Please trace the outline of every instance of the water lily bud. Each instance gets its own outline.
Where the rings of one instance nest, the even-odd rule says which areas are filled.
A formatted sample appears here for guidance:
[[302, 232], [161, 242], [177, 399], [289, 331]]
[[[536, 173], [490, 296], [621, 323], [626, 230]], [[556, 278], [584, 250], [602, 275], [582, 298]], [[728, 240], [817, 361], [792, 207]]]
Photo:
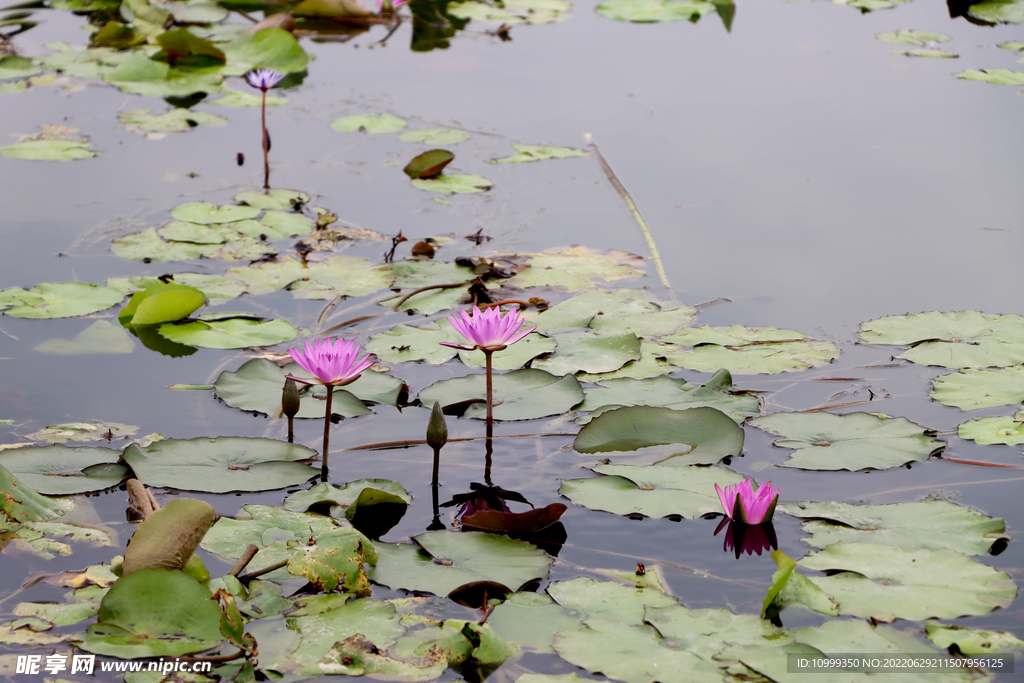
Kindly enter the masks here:
[[282, 396], [282, 413], [289, 417], [294, 417], [299, 410], [300, 402], [299, 394], [297, 384], [292, 378], [286, 378]]
[[427, 443], [435, 450], [442, 448], [447, 443], [448, 431], [446, 421], [439, 402], [435, 401], [428, 425], [426, 436]]

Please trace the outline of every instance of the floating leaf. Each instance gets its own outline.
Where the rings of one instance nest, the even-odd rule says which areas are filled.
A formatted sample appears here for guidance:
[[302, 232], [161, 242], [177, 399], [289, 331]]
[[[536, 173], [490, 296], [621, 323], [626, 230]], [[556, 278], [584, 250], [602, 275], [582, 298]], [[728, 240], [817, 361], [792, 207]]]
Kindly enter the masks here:
[[158, 326], [159, 334], [170, 341], [185, 345], [208, 348], [227, 349], [267, 346], [278, 344], [295, 338], [299, 333], [291, 324], [283, 320], [275, 320], [263, 322], [242, 318], [229, 319], [209, 322], [197, 320], [180, 324], [169, 323]]
[[945, 58], [952, 59], [959, 58], [959, 54], [937, 49], [911, 49], [913, 50], [895, 51], [892, 54], [911, 57], [936, 58]]
[[175, 657], [209, 649], [220, 643], [220, 608], [210, 597], [209, 589], [188, 575], [164, 569], [143, 569], [117, 580], [103, 598], [97, 617], [98, 621], [86, 630], [80, 647], [85, 651], [127, 659], [142, 657]]
[[[287, 288], [295, 293], [296, 298], [313, 299], [332, 299], [338, 296], [362, 296], [376, 292], [391, 285], [393, 278], [390, 268], [386, 265], [375, 264], [365, 259], [344, 255], [336, 255], [322, 262], [310, 264], [309, 268], [300, 273], [300, 277], [289, 284]], [[252, 276], [253, 268], [239, 270], [244, 280], [246, 270]], [[261, 270], [265, 272], [272, 270], [267, 263]], [[287, 266], [283, 270], [290, 270]]]
[[839, 541], [874, 543], [901, 547], [905, 550], [949, 548], [970, 555], [986, 554], [996, 540], [1004, 537], [1005, 525], [1002, 519], [990, 518], [975, 510], [948, 501], [929, 498], [922, 501], [882, 505], [854, 505], [836, 502], [791, 504], [778, 506], [780, 511], [803, 520], [802, 529], [812, 535], [802, 540], [809, 545], [823, 548]]
[[509, 0], [498, 7], [475, 0], [448, 2], [446, 10], [451, 17], [505, 24], [509, 26], [520, 24], [542, 24], [560, 20], [567, 17], [572, 5], [564, 0]]
[[440, 319], [437, 326], [415, 327], [399, 324], [387, 331], [372, 336], [365, 348], [387, 363], [398, 363], [412, 361], [425, 361], [430, 364], [437, 365], [447, 362], [458, 354], [458, 350], [451, 347], [440, 345], [442, 341], [458, 341], [459, 338], [446, 319]]
[[590, 288], [546, 310], [531, 320], [541, 332], [562, 329], [587, 327], [602, 334], [634, 332], [645, 337], [654, 337], [670, 334], [692, 321], [697, 310], [687, 306], [675, 306], [668, 302], [657, 302], [649, 299], [647, 294], [641, 290], [624, 288], [608, 291]]
[[598, 13], [612, 20], [642, 23], [685, 20], [695, 22], [707, 13], [715, 11], [714, 4], [700, 0], [608, 0], [595, 8]]
[[138, 426], [110, 422], [92, 421], [82, 421], [48, 426], [44, 429], [25, 435], [25, 439], [43, 440], [55, 443], [69, 441], [90, 441], [111, 440], [115, 438], [125, 438], [137, 432]]
[[490, 180], [476, 175], [464, 175], [460, 174], [450, 175], [441, 174], [435, 177], [427, 179], [414, 179], [411, 184], [416, 188], [433, 192], [446, 193], [476, 193], [490, 190], [493, 184]]
[[309, 489], [291, 494], [284, 501], [285, 508], [292, 511], [303, 512], [318, 504], [329, 503], [332, 508], [337, 507], [343, 511], [343, 515], [351, 519], [346, 510], [357, 504], [364, 490], [372, 489], [385, 494], [398, 501], [408, 504], [412, 501], [411, 495], [397, 482], [381, 479], [360, 479], [338, 487], [325, 482], [317, 484]]
[[128, 473], [127, 468], [118, 464], [121, 452], [106, 448], [67, 448], [63, 444], [24, 449], [0, 451], [0, 463], [13, 475], [37, 492], [48, 495], [69, 495], [103, 490], [119, 484]]
[[839, 356], [839, 350], [833, 343], [809, 340], [802, 333], [774, 328], [747, 328], [737, 325], [726, 328], [704, 327], [683, 330], [676, 334], [662, 338], [661, 340], [693, 348], [665, 353], [669, 362], [692, 370], [709, 371], [724, 368], [735, 374], [773, 374], [789, 371], [796, 371], [827, 364]]
[[29, 59], [12, 54], [7, 54], [0, 57], [0, 79], [17, 78], [22, 78], [34, 75], [44, 71]]
[[1024, 402], [1024, 364], [996, 369], [968, 369], [937, 377], [932, 381], [933, 389], [930, 396], [940, 403], [966, 410], [996, 407]]
[[[186, 242], [196, 244], [205, 244], [220, 245], [238, 239], [238, 231], [233, 228], [238, 223], [206, 225], [184, 221], [172, 221], [157, 231], [159, 236], [166, 240], [174, 242]], [[246, 221], [252, 223], [256, 221]]]
[[825, 412], [809, 413], [778, 413], [754, 419], [749, 424], [783, 437], [773, 443], [779, 448], [794, 448], [794, 453], [779, 466], [815, 470], [840, 470], [885, 469], [902, 465], [914, 461], [924, 461], [945, 446], [945, 442], [932, 439], [923, 428], [904, 418], [881, 417], [867, 413], [856, 413], [837, 415]]
[[1016, 595], [1016, 587], [1008, 575], [950, 549], [926, 550], [910, 550], [881, 544], [837, 542], [800, 560], [798, 564], [809, 569], [830, 570], [830, 575], [809, 578], [836, 601], [840, 613], [889, 621], [893, 618], [920, 620], [932, 617], [950, 619], [966, 615], [983, 615], [998, 607], [1007, 607]]
[[32, 348], [33, 351], [65, 356], [82, 355], [127, 354], [132, 352], [135, 345], [130, 334], [123, 329], [105, 320], [98, 320], [80, 332], [72, 339], [53, 338], [45, 341]]
[[[286, 623], [289, 632], [301, 634], [301, 640], [278, 665], [267, 661], [277, 670], [291, 670], [316, 675], [332, 672], [342, 673], [343, 657], [348, 657], [350, 667], [368, 666], [365, 656], [354, 652], [350, 655], [331, 655], [353, 638], [361, 638], [371, 643], [365, 650], [374, 651], [392, 646], [398, 636], [406, 630], [400, 621], [402, 615], [396, 613], [395, 603], [388, 601], [359, 599], [344, 603], [348, 596], [316, 595], [304, 599], [305, 606], [289, 614]], [[262, 664], [264, 645], [260, 640]]]
[[403, 172], [412, 179], [429, 179], [438, 176], [441, 172], [454, 158], [454, 154], [446, 150], [434, 149], [417, 155], [403, 168]]
[[224, 75], [222, 71], [199, 70], [171, 67], [165, 62], [150, 59], [140, 52], [132, 52], [121, 63], [111, 70], [95, 74], [124, 91], [151, 97], [185, 96], [200, 92], [217, 92]]
[[968, 69], [953, 75], [959, 78], [967, 80], [981, 81], [996, 84], [1019, 86], [1024, 85], [1024, 71], [1013, 71], [1005, 69], [984, 69], [980, 70]]
[[375, 582], [392, 588], [428, 592], [444, 597], [469, 582], [484, 581], [498, 583], [514, 590], [531, 581], [544, 579], [552, 562], [544, 552], [526, 542], [479, 532], [458, 532], [441, 530], [426, 533], [413, 537], [414, 544], [376, 544], [380, 560], [367, 575]]
[[935, 43], [948, 42], [952, 38], [945, 34], [941, 33], [900, 29], [901, 30], [883, 32], [876, 34], [876, 38], [886, 42], [914, 46], [919, 47], [923, 47], [929, 43]]
[[[555, 634], [563, 629], [578, 625], [580, 621], [579, 616], [570, 616], [569, 610], [556, 603], [548, 595], [531, 592], [522, 592], [509, 595], [507, 599], [492, 610], [487, 622], [500, 637], [536, 652], [555, 654], [551, 644]], [[583, 679], [567, 681], [565, 683], [583, 683]], [[543, 678], [529, 674], [524, 674], [519, 681], [526, 677]]]
[[[312, 219], [299, 213], [289, 211], [267, 210], [258, 224], [247, 220], [237, 224], [229, 224], [241, 232], [256, 238], [279, 239], [311, 234], [316, 228], [316, 222]], [[252, 223], [253, 231], [247, 230], [244, 226]]]
[[1017, 421], [1014, 417], [1008, 416], [988, 417], [970, 420], [958, 426], [958, 434], [961, 438], [974, 441], [980, 444], [1000, 444], [1013, 445], [1024, 444], [1024, 422]]
[[117, 289], [101, 285], [74, 282], [72, 283], [42, 283], [28, 290], [20, 288], [11, 288], [0, 291], [0, 310], [5, 310], [6, 315], [19, 318], [44, 319], [81, 316], [104, 310], [120, 302], [125, 295]]
[[557, 355], [533, 361], [532, 367], [559, 375], [579, 372], [598, 373], [615, 371], [628, 362], [640, 359], [640, 347], [639, 340], [633, 332], [617, 335], [598, 335], [588, 332], [558, 334], [553, 337], [557, 343]]
[[928, 638], [938, 647], [946, 649], [955, 644], [960, 653], [967, 657], [978, 656], [999, 652], [1007, 652], [1024, 648], [1024, 642], [1012, 634], [1004, 632], [969, 628], [953, 624], [944, 624], [930, 621], [925, 624], [925, 631]]
[[205, 245], [182, 242], [168, 242], [161, 239], [153, 227], [140, 232], [113, 239], [111, 250], [115, 255], [128, 260], [150, 262], [163, 262], [195, 259], [212, 256], [217, 251], [218, 245]]
[[640, 359], [626, 364], [618, 370], [612, 372], [597, 374], [581, 373], [577, 375], [579, 381], [598, 382], [608, 379], [623, 378], [642, 379], [675, 372], [682, 369], [669, 363], [664, 354], [677, 349], [674, 345], [662, 344], [646, 340], [640, 340]]
[[967, 14], [974, 18], [984, 22], [999, 23], [1014, 23], [1019, 24], [1024, 23], [1024, 3], [1019, 0], [990, 0], [969, 5], [966, 9]]
[[369, 539], [353, 528], [340, 528], [318, 535], [315, 545], [300, 548], [288, 561], [287, 570], [293, 575], [306, 578], [317, 590], [330, 593], [338, 589], [358, 595], [369, 595], [370, 585], [363, 567], [364, 562], [374, 566], [377, 562], [377, 553]]
[[430, 145], [444, 145], [457, 144], [468, 140], [472, 135], [468, 132], [460, 129], [450, 128], [437, 127], [433, 128], [410, 130], [400, 134], [399, 139], [404, 142], [420, 142]]
[[583, 150], [564, 147], [533, 145], [523, 145], [513, 144], [512, 148], [516, 150], [517, 154], [507, 157], [488, 160], [492, 163], [498, 164], [509, 163], [522, 163], [557, 158], [582, 157], [590, 154]]
[[20, 481], [2, 465], [0, 465], [0, 516], [0, 525], [4, 522], [16, 523], [35, 522], [47, 522], [61, 517], [75, 507], [68, 499], [52, 500], [41, 495]]
[[386, 113], [373, 113], [369, 114], [357, 115], [335, 119], [330, 125], [332, 129], [342, 132], [362, 132], [374, 134], [394, 132], [405, 128], [407, 124], [405, 120], [397, 116]]
[[549, 286], [568, 291], [578, 291], [594, 286], [595, 281], [612, 281], [643, 276], [643, 258], [617, 249], [601, 252], [577, 246], [552, 250], [544, 253], [531, 255], [527, 263], [530, 267], [508, 280], [508, 284], [524, 288]]
[[174, 208], [171, 213], [175, 219], [191, 223], [207, 225], [211, 224], [228, 223], [245, 219], [255, 218], [260, 213], [260, 209], [252, 206], [232, 205], [218, 206], [209, 202], [201, 201], [186, 203]]
[[247, 291], [247, 285], [236, 278], [228, 276], [200, 273], [176, 273], [172, 276], [176, 282], [197, 288], [207, 297], [209, 305], [214, 306], [236, 298]]
[[1004, 367], [1024, 363], [1024, 317], [1017, 315], [993, 315], [972, 311], [963, 311], [947, 314], [935, 311], [899, 316], [889, 316], [861, 324], [860, 337], [865, 343], [907, 345], [912, 347], [898, 357], [923, 365], [934, 365], [952, 368]]
[[309, 58], [292, 34], [281, 28], [269, 27], [252, 34], [246, 34], [222, 48], [228, 60], [228, 66], [223, 70], [226, 75], [242, 75], [253, 67], [271, 68], [286, 74], [303, 71], [307, 66]]
[[19, 159], [53, 161], [64, 161], [94, 157], [98, 155], [89, 142], [80, 140], [30, 139], [0, 148], [0, 155]]
[[[583, 392], [579, 383], [573, 375], [559, 377], [537, 369], [523, 369], [493, 376], [493, 417], [497, 420], [520, 420], [531, 419], [564, 413], [583, 399]], [[419, 399], [425, 405], [432, 405], [436, 400], [446, 407], [458, 404], [467, 404], [463, 417], [482, 419], [486, 416], [485, 396], [486, 392], [485, 375], [476, 374], [468, 376], [439, 381], [420, 391]]]
[[170, 501], [163, 507], [149, 514], [137, 528], [126, 549], [122, 566], [124, 575], [145, 569], [160, 569], [183, 570], [186, 566], [203, 537], [216, 521], [218, 516], [213, 507], [207, 502], [195, 499], [179, 498]]
[[[307, 372], [293, 362], [283, 368], [266, 359], [251, 359], [244, 364], [236, 371], [223, 371], [214, 384], [217, 397], [233, 407], [274, 416], [279, 414], [286, 375], [307, 376]], [[335, 389], [332, 404], [332, 412], [347, 417], [369, 414], [369, 410], [362, 404], [363, 400], [391, 405], [395, 405], [402, 386], [401, 380], [380, 372], [369, 371], [362, 374], [359, 379], [343, 388]], [[299, 413], [295, 417], [323, 419], [326, 405], [326, 388], [307, 385], [301, 388]]]
[[245, 191], [237, 194], [232, 198], [237, 202], [261, 209], [270, 210], [290, 211], [299, 205], [304, 205], [310, 201], [310, 196], [306, 193], [298, 190], [278, 189], [269, 189], [264, 191]]
[[746, 478], [727, 468], [715, 467], [651, 465], [645, 466], [618, 465], [598, 465], [591, 470], [601, 476], [596, 478], [563, 480], [558, 492], [578, 505], [622, 515], [643, 515], [656, 518], [673, 516], [695, 519], [707, 513], [722, 512], [721, 504], [714, 489], [716, 483], [723, 487], [741, 482]]
[[315, 452], [305, 447], [271, 439], [231, 437], [207, 438], [201, 437], [187, 440], [169, 439], [156, 442], [144, 448], [132, 443], [125, 451], [123, 457], [141, 481], [148, 486], [217, 493], [271, 490], [304, 483], [317, 474], [317, 470], [303, 463], [315, 457]]
[[647, 447], [678, 444], [677, 453], [670, 455], [665, 465], [714, 464], [726, 457], [740, 454], [744, 441], [743, 430], [730, 418], [720, 411], [709, 407], [697, 407], [680, 410], [659, 407], [637, 406], [620, 408], [602, 413], [581, 429], [574, 442], [574, 450], [583, 453], [599, 453], [615, 451], [632, 451]]

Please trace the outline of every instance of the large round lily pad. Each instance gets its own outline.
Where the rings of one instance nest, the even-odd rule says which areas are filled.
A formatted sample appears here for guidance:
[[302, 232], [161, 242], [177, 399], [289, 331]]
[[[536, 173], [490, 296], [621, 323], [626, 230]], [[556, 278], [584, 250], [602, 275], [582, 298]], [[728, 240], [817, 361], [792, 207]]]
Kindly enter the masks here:
[[930, 396], [938, 402], [966, 410], [996, 407], [1024, 402], [1024, 365], [1018, 365], [1003, 368], [989, 369], [968, 369], [937, 377], [932, 381], [933, 389]]
[[670, 334], [692, 321], [696, 313], [695, 308], [653, 300], [643, 290], [624, 288], [606, 291], [592, 287], [542, 312], [530, 321], [541, 331], [587, 327], [602, 334], [619, 334], [630, 331], [642, 337], [654, 337]]
[[25, 484], [40, 493], [50, 495], [69, 495], [103, 490], [119, 484], [128, 474], [127, 468], [118, 463], [120, 452], [109, 448], [95, 447], [70, 448], [59, 444], [49, 446], [0, 451], [0, 464]]
[[363, 132], [373, 134], [386, 133], [404, 129], [407, 124], [405, 120], [397, 116], [386, 113], [370, 113], [372, 114], [355, 115], [336, 119], [329, 124], [332, 129], [342, 132]]
[[690, 466], [676, 467], [657, 465], [642, 466], [622, 465], [599, 465], [590, 469], [601, 476], [595, 478], [563, 480], [558, 492], [577, 504], [592, 509], [623, 515], [639, 514], [656, 518], [674, 516], [695, 519], [705, 514], [723, 511], [715, 490], [716, 483], [723, 487], [739, 483], [746, 478], [727, 468]]
[[259, 215], [260, 209], [252, 206], [232, 205], [218, 206], [209, 202], [199, 201], [180, 205], [171, 211], [172, 216], [177, 220], [197, 224], [219, 224], [254, 218]]
[[933, 439], [925, 429], [902, 417], [894, 418], [866, 413], [856, 413], [837, 415], [825, 412], [808, 413], [778, 413], [751, 420], [749, 424], [783, 437], [773, 443], [776, 447], [794, 449], [793, 455], [779, 466], [815, 470], [839, 470], [886, 469], [914, 461], [925, 461], [934, 453], [945, 447], [945, 442]]
[[[499, 420], [519, 420], [532, 419], [564, 413], [583, 399], [583, 391], [578, 381], [572, 374], [561, 377], [537, 369], [522, 369], [503, 374], [496, 374], [493, 378], [493, 392], [494, 396], [493, 417]], [[484, 418], [486, 414], [486, 379], [483, 373], [436, 382], [421, 391], [419, 397], [423, 405], [431, 405], [437, 400], [446, 408], [458, 404], [468, 404], [463, 415], [469, 418]]]
[[822, 548], [840, 541], [872, 543], [899, 546], [905, 550], [949, 548], [970, 555], [986, 554], [996, 540], [1004, 537], [1005, 525], [1003, 520], [991, 518], [975, 510], [948, 501], [929, 498], [923, 501], [882, 505], [857, 505], [835, 502], [790, 504], [778, 506], [780, 511], [803, 520], [802, 529], [812, 535], [801, 540], [812, 546]]
[[149, 486], [218, 493], [271, 490], [301, 484], [314, 476], [320, 471], [302, 462], [315, 458], [315, 452], [303, 446], [270, 439], [231, 437], [207, 438], [202, 437], [188, 440], [169, 439], [155, 442], [145, 449], [133, 443], [124, 452], [124, 460], [131, 466], [139, 480]]
[[878, 344], [911, 345], [910, 349], [897, 356], [918, 364], [955, 368], [1005, 367], [1024, 363], [1024, 317], [1017, 315], [992, 315], [969, 310], [952, 313], [930, 312], [884, 317], [861, 324], [860, 338], [866, 343]]
[[599, 251], [580, 246], [558, 248], [530, 256], [527, 262], [529, 267], [508, 280], [508, 284], [524, 288], [548, 286], [568, 291], [578, 291], [593, 287], [597, 281], [612, 281], [637, 278], [644, 274], [642, 257], [619, 250]]
[[416, 544], [375, 544], [379, 555], [378, 563], [368, 574], [371, 580], [392, 588], [428, 592], [444, 596], [469, 583], [485, 581], [501, 584], [515, 591], [527, 582], [545, 579], [552, 560], [542, 551], [527, 542], [480, 532], [459, 532], [439, 530], [412, 537]]
[[131, 234], [112, 240], [111, 251], [116, 255], [127, 260], [153, 262], [164, 262], [195, 259], [212, 256], [219, 249], [219, 244], [200, 244], [188, 242], [169, 242], [162, 239], [154, 228], [149, 228], [141, 232]]
[[447, 174], [443, 173], [433, 178], [413, 180], [411, 184], [418, 189], [447, 194], [458, 194], [477, 193], [487, 191], [493, 186], [493, 182], [478, 175], [456, 174]]
[[970, 420], [958, 426], [958, 434], [961, 438], [971, 440], [981, 444], [994, 444], [1015, 445], [1024, 444], [1024, 422], [1020, 421], [1021, 416], [1002, 416], [998, 417], [989, 417]]
[[897, 618], [921, 620], [933, 617], [951, 619], [966, 615], [983, 615], [998, 607], [1007, 607], [1016, 595], [1016, 586], [1007, 574], [946, 548], [935, 550], [908, 550], [887, 545], [868, 543], [848, 543], [840, 541], [798, 561], [799, 566], [830, 572], [829, 576], [813, 576], [809, 579], [832, 597], [839, 606], [839, 613], [887, 621]]
[[22, 318], [45, 319], [80, 316], [104, 310], [120, 302], [124, 297], [124, 293], [114, 288], [102, 285], [71, 282], [73, 283], [42, 283], [28, 290], [16, 287], [0, 291], [0, 310], [4, 310], [6, 315]]
[[532, 367], [559, 375], [579, 372], [598, 373], [615, 371], [630, 361], [640, 360], [640, 343], [636, 335], [632, 332], [616, 335], [598, 335], [592, 332], [574, 332], [556, 335], [557, 351], [554, 356], [539, 359], [532, 362]]
[[432, 365], [439, 365], [455, 357], [458, 353], [457, 349], [447, 346], [442, 346], [440, 342], [454, 342], [461, 343], [465, 341], [454, 331], [447, 319], [440, 319], [437, 325], [418, 327], [400, 324], [387, 331], [373, 335], [365, 348], [385, 362], [396, 363], [415, 361], [424, 361]]
[[126, 659], [142, 657], [174, 657], [206, 650], [216, 646], [223, 638], [220, 631], [221, 610], [215, 601], [210, 600], [210, 589], [184, 573], [163, 569], [143, 569], [118, 579], [102, 599], [96, 622], [85, 631], [80, 647], [89, 652]]
[[244, 318], [232, 318], [221, 320], [195, 320], [180, 324], [169, 323], [158, 326], [159, 334], [170, 341], [189, 346], [222, 349], [232, 349], [252, 347], [269, 346], [292, 340], [300, 333], [291, 324], [284, 320], [260, 321]]
[[669, 342], [691, 348], [665, 354], [668, 361], [681, 367], [709, 372], [723, 367], [735, 374], [773, 374], [822, 366], [832, 362], [841, 353], [833, 343], [810, 340], [802, 333], [774, 328], [747, 328], [737, 325], [729, 327], [702, 327], [683, 330], [673, 335], [660, 338], [664, 342]]

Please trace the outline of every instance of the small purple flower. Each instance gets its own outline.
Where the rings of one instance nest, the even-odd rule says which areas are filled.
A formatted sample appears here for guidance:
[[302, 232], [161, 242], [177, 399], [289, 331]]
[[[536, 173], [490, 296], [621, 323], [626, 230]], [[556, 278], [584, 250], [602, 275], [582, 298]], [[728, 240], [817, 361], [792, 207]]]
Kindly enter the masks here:
[[451, 316], [447, 318], [457, 332], [468, 341], [468, 345], [449, 342], [441, 342], [442, 345], [469, 350], [478, 349], [492, 351], [500, 350], [521, 339], [534, 330], [536, 326], [521, 330], [523, 319], [516, 306], [511, 307], [506, 316], [502, 316], [497, 306], [482, 311], [474, 307], [471, 314], [461, 310], [459, 316]]
[[251, 86], [265, 92], [275, 86], [284, 78], [284, 74], [269, 68], [260, 68], [262, 69], [252, 70], [245, 74], [246, 79]]
[[757, 489], [749, 478], [740, 483], [722, 488], [716, 483], [715, 488], [726, 516], [734, 521], [752, 525], [771, 521], [779, 495], [778, 489], [774, 488], [770, 481]]

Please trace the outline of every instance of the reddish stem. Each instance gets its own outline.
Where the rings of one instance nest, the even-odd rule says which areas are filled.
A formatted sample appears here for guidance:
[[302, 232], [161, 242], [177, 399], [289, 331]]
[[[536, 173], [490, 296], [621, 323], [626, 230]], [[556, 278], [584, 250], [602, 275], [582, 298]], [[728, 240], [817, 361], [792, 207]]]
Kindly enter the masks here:
[[264, 157], [265, 172], [264, 189], [269, 191], [269, 139], [266, 124], [266, 104], [267, 90], [263, 89], [262, 93], [263, 97], [262, 102], [262, 142]]
[[486, 424], [489, 426], [493, 424], [493, 403], [492, 380], [492, 355], [493, 351], [488, 349], [481, 349], [485, 355], [486, 363]]
[[322, 464], [321, 479], [325, 484], [328, 480], [329, 433], [331, 422], [331, 411], [334, 385], [327, 385], [327, 391], [326, 408], [324, 432], [322, 458]]

